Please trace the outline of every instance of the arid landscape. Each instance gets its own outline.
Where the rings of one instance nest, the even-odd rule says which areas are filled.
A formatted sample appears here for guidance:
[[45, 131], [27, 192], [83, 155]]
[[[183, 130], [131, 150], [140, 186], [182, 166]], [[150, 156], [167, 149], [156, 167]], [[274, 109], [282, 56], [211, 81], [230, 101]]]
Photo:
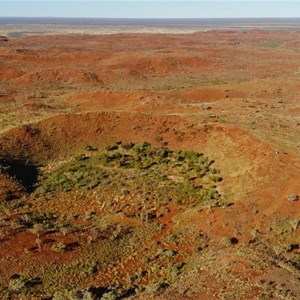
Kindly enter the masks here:
[[285, 30], [267, 31], [252, 29], [248, 30], [213, 30], [181, 34], [124, 33], [109, 35], [42, 35], [0, 38], [0, 299], [86, 299], [159, 299], [163, 300], [230, 299], [300, 299], [300, 30]]

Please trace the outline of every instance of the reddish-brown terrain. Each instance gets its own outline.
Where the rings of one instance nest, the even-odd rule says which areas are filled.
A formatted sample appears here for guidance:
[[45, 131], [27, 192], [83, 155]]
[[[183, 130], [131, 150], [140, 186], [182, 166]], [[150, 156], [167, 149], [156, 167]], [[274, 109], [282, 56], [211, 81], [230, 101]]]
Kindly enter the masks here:
[[[300, 202], [297, 198], [300, 192], [300, 31], [227, 31], [223, 30], [181, 34], [126, 34], [99, 36], [36, 36], [9, 40], [0, 38], [0, 299], [250, 299], [300, 299]], [[86, 190], [75, 188], [48, 193], [42, 190], [44, 180], [74, 160], [90, 160], [106, 151], [119, 151], [106, 147], [118, 141], [140, 143], [146, 142], [156, 147], [203, 153], [220, 173], [221, 178], [207, 184], [219, 193], [210, 201], [196, 203], [177, 199], [171, 190], [167, 202], [161, 202], [165, 191], [156, 181], [144, 189], [155, 198], [148, 200], [138, 189], [139, 177], [134, 173], [128, 186], [118, 187], [119, 178]], [[114, 170], [116, 165], [104, 165], [107, 169]], [[189, 178], [196, 185], [199, 178]], [[92, 164], [78, 167], [93, 168]]]

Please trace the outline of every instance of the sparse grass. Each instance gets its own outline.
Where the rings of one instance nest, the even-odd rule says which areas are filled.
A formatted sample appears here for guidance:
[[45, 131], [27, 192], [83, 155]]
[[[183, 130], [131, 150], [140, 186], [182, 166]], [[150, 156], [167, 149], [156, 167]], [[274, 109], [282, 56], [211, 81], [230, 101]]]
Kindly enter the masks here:
[[217, 200], [220, 196], [218, 192], [212, 185], [222, 180], [216, 169], [211, 167], [213, 162], [201, 154], [192, 151], [172, 150], [160, 147], [153, 147], [147, 143], [140, 144], [128, 143], [117, 143], [112, 145], [108, 145], [105, 151], [100, 154], [89, 157], [84, 154], [76, 156], [75, 160], [61, 167], [40, 180], [40, 187], [36, 190], [44, 194], [63, 191], [80, 190], [93, 190], [99, 186], [109, 190], [113, 188], [114, 191], [118, 190], [120, 194], [147, 194], [151, 200], [157, 199], [163, 203], [167, 202], [171, 199], [179, 203], [186, 203], [212, 201]]
[[[238, 299], [250, 298], [269, 299], [297, 299], [299, 271], [299, 222], [296, 212], [285, 216], [289, 203], [268, 218], [263, 216], [264, 208], [294, 175], [297, 165], [294, 154], [299, 150], [297, 112], [298, 57], [293, 54], [297, 46], [297, 33], [256, 33], [213, 32], [171, 37], [142, 38], [142, 43], [133, 43], [134, 35], [120, 36], [120, 43], [114, 43], [109, 36], [96, 42], [88, 37], [78, 47], [71, 41], [49, 37], [21, 40], [0, 46], [4, 56], [0, 87], [0, 133], [14, 127], [12, 136], [8, 131], [1, 141], [8, 155], [32, 155], [37, 161], [49, 155], [54, 161], [46, 165], [35, 191], [18, 190], [16, 180], [0, 181], [0, 299], [49, 299], [132, 299], [169, 298], [195, 299], [201, 295], [207, 298]], [[205, 156], [183, 151], [152, 147], [148, 144], [118, 143], [97, 148], [101, 140], [133, 136], [139, 140], [147, 134], [158, 145], [173, 145], [206, 149], [205, 154], [216, 159], [221, 174]], [[103, 112], [104, 118], [74, 118], [79, 123], [65, 123], [69, 118], [63, 116], [28, 127], [41, 129], [41, 133], [32, 140], [23, 135], [18, 136], [18, 126], [66, 113], [87, 111]], [[67, 71], [64, 78], [46, 78], [42, 69], [60, 73], [63, 68]], [[266, 143], [280, 146], [280, 153], [272, 162]], [[76, 73], [88, 68], [91, 78], [77, 78]], [[103, 77], [104, 84], [93, 84], [93, 72]], [[222, 100], [212, 99], [216, 89], [225, 94]], [[46, 152], [36, 153], [40, 141], [47, 147]], [[247, 132], [260, 138], [261, 142], [246, 136]], [[236, 236], [239, 240], [235, 247], [229, 238]], [[279, 257], [286, 266], [277, 265]], [[42, 279], [38, 285], [33, 284], [36, 278]], [[58, 137], [66, 137], [60, 146]], [[278, 255], [271, 250], [278, 245]], [[146, 121], [144, 113], [153, 115]], [[254, 211], [248, 220], [248, 210]], [[189, 121], [182, 123], [181, 116]], [[125, 123], [129, 130], [121, 128]]]
[[[162, 147], [152, 147], [149, 143], [118, 142], [99, 151], [91, 146], [85, 148], [83, 152], [51, 171], [40, 175], [36, 189], [31, 195], [33, 205], [41, 211], [40, 204], [51, 206], [56, 199], [64, 195], [72, 198], [72, 205], [78, 209], [87, 205], [82, 214], [76, 215], [33, 211], [19, 214], [17, 218], [6, 221], [20, 230], [31, 234], [32, 242], [23, 249], [23, 254], [27, 257], [25, 278], [39, 277], [43, 280], [39, 285], [12, 291], [1, 285], [2, 294], [16, 294], [31, 297], [38, 294], [53, 295], [58, 299], [72, 293], [82, 299], [85, 289], [92, 286], [96, 275], [104, 283], [106, 297], [122, 297], [128, 293], [154, 292], [158, 294], [175, 282], [184, 269], [184, 258], [186, 254], [164, 247], [158, 242], [153, 244], [154, 237], [162, 233], [165, 226], [158, 221], [171, 212], [169, 206], [194, 206], [221, 201], [216, 186], [220, 180], [219, 171], [213, 168], [213, 163], [201, 153], [183, 150], [173, 150]], [[203, 237], [194, 231], [175, 233], [173, 237], [164, 239], [175, 247], [181, 244], [194, 250], [193, 242], [197, 241], [197, 245], [205, 247]], [[61, 261], [58, 265], [53, 259], [41, 264], [29, 263], [36, 256], [43, 255], [44, 251], [49, 251], [50, 255]], [[117, 216], [135, 221], [131, 225], [113, 219]], [[96, 199], [97, 206], [88, 207], [89, 199]], [[128, 262], [131, 269], [126, 269]], [[75, 257], [71, 259], [73, 253]], [[143, 261], [148, 256], [148, 260]]]
[[279, 40], [272, 40], [268, 41], [263, 41], [257, 42], [255, 43], [255, 47], [268, 48], [277, 48], [281, 46], [285, 41]]

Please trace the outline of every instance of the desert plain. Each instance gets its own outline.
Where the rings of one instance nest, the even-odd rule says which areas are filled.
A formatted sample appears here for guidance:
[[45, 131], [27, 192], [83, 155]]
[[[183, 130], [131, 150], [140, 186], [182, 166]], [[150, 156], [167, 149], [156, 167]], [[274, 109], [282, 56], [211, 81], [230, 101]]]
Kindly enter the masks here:
[[300, 179], [300, 30], [254, 30], [213, 30], [183, 34], [127, 33], [109, 35], [42, 35], [0, 39], [0, 299], [6, 299], [215, 299], [300, 299]]

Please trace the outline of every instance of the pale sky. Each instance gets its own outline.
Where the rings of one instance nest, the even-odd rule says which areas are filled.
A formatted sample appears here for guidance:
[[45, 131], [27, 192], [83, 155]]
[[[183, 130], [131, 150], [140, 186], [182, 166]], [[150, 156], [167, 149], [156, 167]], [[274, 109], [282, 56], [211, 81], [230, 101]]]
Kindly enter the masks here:
[[103, 0], [85, 1], [63, 0], [65, 1], [53, 0], [37, 0], [33, 1], [21, 0], [17, 1], [9, 0], [0, 0], [0, 17], [74, 17], [107, 18], [248, 18], [271, 17], [300, 17], [300, 0], [287, 1], [279, 0], [236, 0], [232, 1], [224, 0], [199, 0], [189, 1], [175, 0], [117, 0], [105, 1]]

